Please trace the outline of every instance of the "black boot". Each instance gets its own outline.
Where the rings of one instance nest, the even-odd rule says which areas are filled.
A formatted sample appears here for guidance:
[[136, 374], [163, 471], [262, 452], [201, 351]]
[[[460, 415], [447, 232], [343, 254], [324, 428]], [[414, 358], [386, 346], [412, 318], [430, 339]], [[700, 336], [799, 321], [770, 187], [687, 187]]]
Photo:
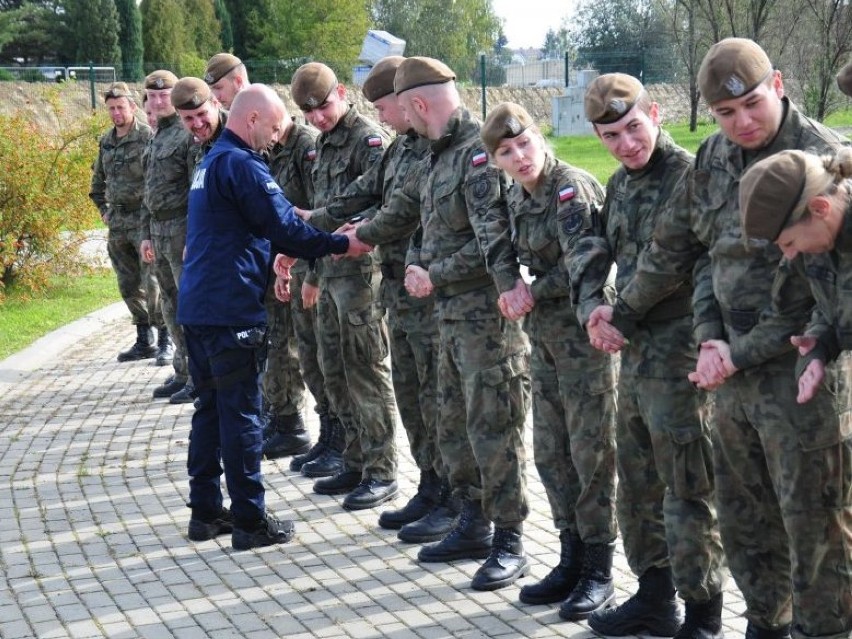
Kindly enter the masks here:
[[618, 636], [646, 634], [662, 637], [673, 637], [678, 631], [683, 622], [683, 617], [675, 596], [675, 589], [671, 567], [654, 567], [645, 571], [639, 578], [639, 588], [636, 594], [619, 606], [594, 613], [588, 619], [589, 627], [601, 635]]
[[723, 639], [724, 635], [722, 628], [721, 615], [724, 595], [720, 592], [709, 600], [703, 601], [685, 601], [685, 620], [678, 632], [674, 635], [675, 639]]
[[531, 604], [546, 604], [564, 601], [576, 586], [579, 580], [583, 559], [584, 545], [578, 534], [566, 529], [560, 532], [561, 551], [559, 564], [538, 583], [527, 585], [521, 588], [519, 598], [522, 603]]
[[788, 624], [772, 629], [761, 627], [749, 621], [745, 633], [745, 639], [790, 639], [791, 635], [791, 626]]
[[174, 375], [167, 377], [164, 383], [154, 389], [153, 394], [153, 398], [170, 398], [175, 393], [183, 389], [187, 382], [186, 378], [181, 379]]
[[310, 436], [304, 424], [300, 413], [289, 415], [273, 415], [271, 419], [270, 432], [274, 427], [274, 433], [263, 444], [263, 454], [268, 459], [272, 459], [305, 453], [309, 450], [311, 445]]
[[331, 477], [343, 470], [343, 452], [345, 445], [345, 432], [343, 424], [336, 418], [331, 418], [330, 423], [330, 434], [327, 447], [315, 459], [303, 465], [301, 471], [303, 476], [312, 478]]
[[157, 349], [153, 344], [153, 330], [150, 325], [144, 324], [136, 324], [137, 335], [136, 342], [127, 350], [119, 353], [117, 357], [117, 362], [139, 361], [137, 360], [152, 358], [156, 355]]
[[418, 560], [425, 563], [438, 562], [446, 562], [462, 559], [484, 559], [491, 554], [493, 537], [491, 524], [483, 515], [480, 500], [469, 499], [464, 502], [461, 514], [456, 525], [439, 543], [423, 547], [418, 554]]
[[329, 414], [319, 414], [320, 430], [318, 440], [306, 453], [294, 456], [289, 465], [290, 471], [300, 472], [305, 464], [314, 460], [326, 449], [330, 436], [331, 427]]
[[399, 529], [404, 525], [416, 521], [424, 516], [438, 504], [440, 493], [441, 481], [433, 469], [426, 471], [421, 471], [418, 489], [414, 496], [401, 509], [384, 511], [380, 516], [378, 522], [380, 527], [387, 529]]
[[444, 479], [441, 484], [438, 502], [429, 512], [416, 521], [403, 525], [398, 534], [400, 540], [407, 543], [427, 543], [441, 540], [455, 527], [459, 518], [461, 507], [460, 501], [453, 497], [448, 480]]
[[313, 491], [318, 494], [327, 495], [336, 495], [349, 493], [361, 484], [362, 475], [361, 471], [351, 470], [342, 470], [332, 476], [317, 480], [314, 484]]
[[604, 543], [600, 544], [584, 544], [583, 564], [579, 581], [560, 608], [559, 615], [563, 620], [580, 620], [588, 618], [591, 613], [608, 608], [615, 600], [614, 586], [611, 572], [614, 548], [614, 543]]
[[174, 352], [174, 347], [170, 338], [168, 329], [164, 326], [158, 329], [158, 335], [156, 357], [156, 366], [165, 366], [172, 363]]
[[491, 552], [485, 562], [476, 572], [470, 586], [475, 590], [488, 591], [499, 589], [512, 584], [527, 573], [529, 564], [525, 554], [522, 542], [522, 530], [519, 525], [517, 528], [496, 528], [493, 537]]

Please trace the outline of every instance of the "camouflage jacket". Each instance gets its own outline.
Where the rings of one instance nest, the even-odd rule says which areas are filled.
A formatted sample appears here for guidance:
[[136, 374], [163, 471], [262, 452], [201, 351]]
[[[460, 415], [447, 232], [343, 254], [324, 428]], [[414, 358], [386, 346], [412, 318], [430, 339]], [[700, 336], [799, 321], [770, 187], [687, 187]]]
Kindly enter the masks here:
[[787, 262], [781, 262], [781, 251], [771, 242], [743, 242], [738, 201], [739, 180], [749, 165], [781, 150], [800, 149], [824, 154], [845, 143], [844, 138], [801, 114], [785, 97], [783, 121], [776, 137], [767, 147], [755, 152], [746, 152], [719, 132], [704, 141], [699, 149], [694, 168], [679, 188], [685, 204], [668, 208], [663, 222], [656, 227], [653, 246], [640, 257], [636, 276], [621, 294], [617, 312], [624, 317], [641, 317], [659, 300], [681, 285], [694, 269], [694, 333], [698, 343], [711, 339], [724, 339], [730, 344], [733, 363], [739, 369], [758, 365], [791, 352], [790, 336], [803, 330], [814, 304], [808, 284]]
[[142, 225], [143, 221], [140, 211], [144, 194], [144, 180], [142, 156], [152, 134], [147, 124], [134, 118], [133, 125], [125, 136], [119, 138], [114, 127], [104, 134], [99, 141], [99, 152], [94, 166], [89, 196], [103, 216], [107, 218], [109, 229], [120, 230], [136, 228]]
[[[324, 207], [374, 164], [380, 162], [389, 140], [385, 132], [376, 124], [360, 114], [354, 106], [351, 106], [332, 131], [320, 134], [317, 140], [317, 154], [312, 173], [314, 188], [314, 207]], [[372, 253], [358, 258], [335, 260], [329, 257], [318, 260], [318, 273], [324, 277], [336, 277], [349, 275], [373, 268], [378, 259]], [[343, 223], [329, 215], [319, 215], [311, 219], [311, 225], [331, 233]]]
[[192, 149], [195, 155], [195, 165], [198, 166], [206, 154], [212, 147], [221, 134], [227, 124], [228, 112], [220, 108], [218, 111], [218, 120], [219, 124], [217, 129], [213, 136], [210, 139], [203, 143], [199, 142], [197, 139], [193, 138], [193, 145]]

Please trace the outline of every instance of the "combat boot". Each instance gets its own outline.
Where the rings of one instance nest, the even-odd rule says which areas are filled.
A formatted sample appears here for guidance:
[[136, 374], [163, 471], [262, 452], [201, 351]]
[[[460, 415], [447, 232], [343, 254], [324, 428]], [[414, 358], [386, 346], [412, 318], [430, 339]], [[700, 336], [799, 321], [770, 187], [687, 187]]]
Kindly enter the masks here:
[[401, 509], [384, 511], [380, 516], [378, 522], [380, 527], [387, 529], [399, 529], [404, 525], [416, 521], [424, 516], [438, 504], [440, 493], [441, 481], [433, 469], [426, 471], [421, 471], [418, 489], [414, 496]]
[[582, 569], [579, 581], [570, 594], [560, 607], [559, 616], [566, 620], [582, 620], [588, 618], [594, 612], [608, 608], [616, 600], [611, 572], [614, 548], [614, 543], [603, 543], [601, 544], [585, 544]]
[[461, 507], [459, 500], [453, 497], [451, 488], [447, 479], [443, 479], [441, 485], [438, 502], [428, 513], [416, 521], [403, 525], [398, 534], [400, 540], [407, 543], [427, 543], [442, 540], [456, 525], [459, 518]]
[[170, 396], [169, 401], [172, 404], [178, 404], [193, 403], [196, 396], [194, 384], [191, 377], [187, 379], [187, 380], [184, 386]]
[[722, 628], [721, 615], [724, 595], [720, 592], [709, 600], [703, 601], [685, 601], [685, 620], [678, 632], [674, 635], [675, 639], [723, 639], [724, 635]]
[[290, 471], [300, 472], [305, 464], [314, 460], [326, 449], [330, 436], [331, 425], [330, 424], [330, 418], [328, 414], [319, 414], [320, 429], [319, 436], [316, 442], [306, 453], [294, 456], [289, 465]]
[[137, 335], [136, 342], [127, 350], [119, 353], [117, 357], [118, 362], [136, 361], [156, 357], [157, 349], [153, 344], [153, 330], [151, 326], [146, 324], [136, 324]]
[[304, 424], [300, 413], [289, 415], [273, 415], [270, 420], [270, 431], [272, 435], [263, 442], [263, 454], [268, 459], [274, 459], [308, 452], [311, 446], [310, 436]]
[[529, 567], [529, 563], [525, 555], [522, 540], [522, 529], [520, 525], [516, 528], [496, 528], [493, 537], [491, 551], [485, 562], [475, 573], [470, 586], [475, 590], [486, 591], [496, 590], [512, 584], [518, 579], [526, 575]]
[[528, 604], [546, 604], [564, 601], [572, 591], [578, 583], [583, 562], [584, 543], [577, 533], [565, 529], [560, 532], [560, 540], [561, 550], [559, 563], [540, 582], [524, 586], [520, 591], [519, 596], [520, 602]]
[[301, 469], [302, 475], [309, 478], [330, 477], [343, 470], [343, 452], [345, 445], [345, 432], [343, 424], [336, 418], [331, 418], [330, 423], [330, 434], [327, 447], [315, 459], [304, 464]]
[[169, 335], [168, 329], [164, 326], [158, 329], [158, 334], [156, 358], [155, 362], [157, 366], [165, 366], [171, 364], [173, 360], [174, 351], [174, 347]]
[[343, 470], [330, 477], [319, 479], [314, 483], [313, 490], [315, 493], [325, 495], [336, 495], [349, 493], [359, 486], [362, 478], [362, 474], [360, 470]]
[[418, 554], [418, 560], [425, 563], [446, 562], [462, 559], [484, 559], [491, 554], [493, 537], [491, 523], [484, 517], [480, 500], [467, 499], [463, 504], [461, 514], [455, 527], [439, 543], [423, 547]]
[[171, 375], [166, 379], [164, 383], [154, 389], [153, 394], [153, 398], [170, 398], [175, 393], [183, 389], [187, 382], [185, 378], [181, 379], [175, 375]]
[[749, 621], [745, 633], [745, 639], [790, 639], [791, 635], [791, 626], [788, 624], [772, 629], [761, 627]]
[[683, 616], [675, 596], [675, 589], [671, 567], [650, 567], [639, 577], [639, 590], [620, 606], [596, 612], [589, 616], [588, 621], [589, 627], [601, 635], [618, 636], [645, 634], [662, 637], [673, 637], [679, 630], [683, 622]]

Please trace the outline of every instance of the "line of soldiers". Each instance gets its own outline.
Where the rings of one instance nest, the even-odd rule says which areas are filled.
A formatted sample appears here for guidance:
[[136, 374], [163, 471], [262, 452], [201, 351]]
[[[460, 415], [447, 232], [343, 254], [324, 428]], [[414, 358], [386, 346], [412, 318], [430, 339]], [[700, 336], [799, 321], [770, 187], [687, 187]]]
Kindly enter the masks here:
[[[833, 152], [848, 141], [801, 114], [785, 96], [781, 75], [754, 41], [732, 38], [713, 45], [702, 62], [698, 85], [721, 129], [703, 143], [696, 158], [677, 145], [660, 126], [661, 114], [639, 81], [623, 74], [604, 74], [587, 87], [585, 115], [620, 166], [604, 189], [591, 175], [555, 159], [525, 109], [509, 102], [493, 109], [482, 126], [461, 104], [453, 71], [434, 58], [386, 57], [373, 68], [362, 90], [396, 138], [357, 112], [329, 67], [309, 62], [294, 74], [291, 96], [312, 128], [285, 118], [284, 131], [268, 155], [271, 172], [303, 221], [377, 248], [361, 257], [278, 264], [266, 293], [271, 355], [263, 383], [268, 419], [263, 452], [269, 458], [294, 455], [289, 468], [315, 478], [317, 494], [342, 494], [344, 509], [374, 508], [397, 496], [394, 397], [420, 475], [417, 492], [401, 509], [383, 511], [378, 523], [409, 543], [427, 543], [417, 555], [422, 563], [484, 558], [470, 586], [483, 591], [509, 586], [530, 570], [522, 539], [527, 513], [523, 424], [532, 399], [534, 455], [560, 537], [560, 561], [541, 581], [522, 587], [519, 600], [528, 604], [560, 603], [559, 614], [611, 637], [637, 634], [714, 639], [722, 636], [722, 596], [727, 564], [747, 602], [748, 638], [852, 637], [852, 432], [846, 399], [849, 369], [844, 357], [827, 366], [822, 390], [806, 403], [797, 403], [796, 350], [790, 340], [804, 332], [815, 300], [803, 275], [786, 264], [777, 245], [743, 242], [737, 191], [746, 168], [785, 148]], [[167, 259], [174, 222], [170, 200], [156, 200], [156, 194], [186, 187], [204, 143], [214, 140], [233, 98], [249, 84], [245, 66], [229, 53], [212, 57], [203, 80], [151, 74], [145, 89], [156, 113], [159, 89], [171, 89], [171, 102], [200, 144], [156, 143], [170, 116], [162, 115], [147, 155], [145, 202], [154, 246], [142, 244], [142, 256]], [[640, 586], [636, 594], [616, 607], [611, 568], [617, 527]], [[193, 515], [189, 538], [205, 540], [234, 529], [229, 511]], [[320, 418], [319, 440], [312, 446], [301, 418], [306, 383]], [[176, 335], [174, 393], [189, 384]], [[142, 328], [135, 349], [149, 356], [151, 340]], [[254, 539], [252, 545], [287, 541], [293, 532]], [[164, 298], [163, 314], [173, 336], [178, 333]], [[136, 311], [137, 326], [162, 325]], [[114, 203], [108, 178], [104, 206]]]

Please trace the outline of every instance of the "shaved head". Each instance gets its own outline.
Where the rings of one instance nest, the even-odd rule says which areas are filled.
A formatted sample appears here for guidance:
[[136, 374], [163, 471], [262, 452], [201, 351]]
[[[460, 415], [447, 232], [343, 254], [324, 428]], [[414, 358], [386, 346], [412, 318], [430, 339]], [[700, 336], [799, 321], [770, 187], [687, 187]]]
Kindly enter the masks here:
[[419, 134], [433, 140], [439, 139], [444, 133], [452, 115], [461, 105], [461, 100], [455, 82], [451, 81], [442, 83], [421, 86], [404, 91], [398, 95], [399, 104], [410, 124]]
[[261, 84], [252, 84], [237, 94], [232, 103], [226, 127], [239, 137], [253, 149], [259, 152], [271, 147], [280, 137], [286, 113], [286, 107], [278, 94], [268, 86]]

